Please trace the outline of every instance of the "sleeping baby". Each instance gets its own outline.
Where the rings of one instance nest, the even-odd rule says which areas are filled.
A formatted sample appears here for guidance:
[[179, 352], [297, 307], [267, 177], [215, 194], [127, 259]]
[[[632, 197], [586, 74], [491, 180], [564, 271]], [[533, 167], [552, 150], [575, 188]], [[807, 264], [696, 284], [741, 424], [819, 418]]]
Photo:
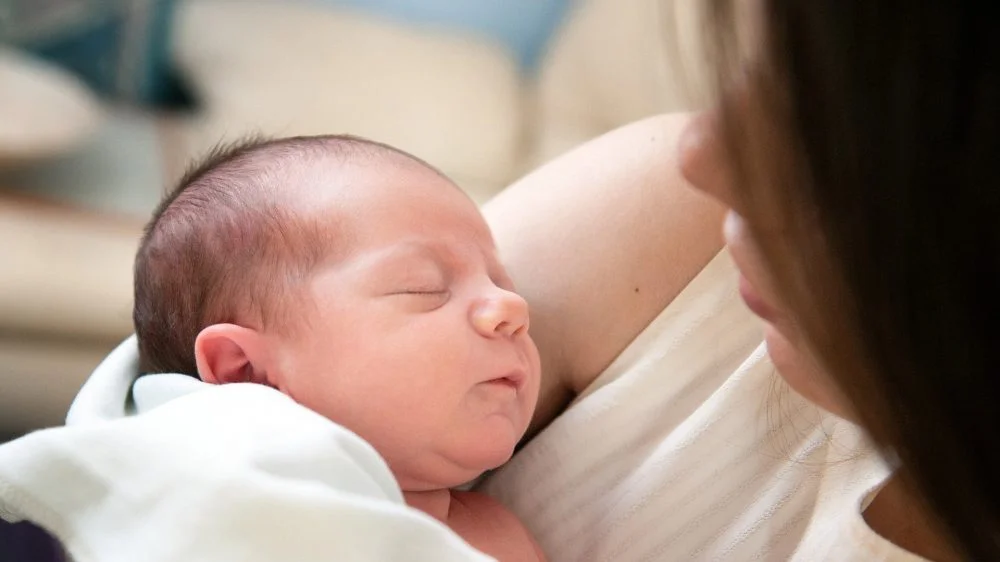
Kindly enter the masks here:
[[528, 426], [539, 390], [539, 355], [528, 333], [528, 311], [498, 259], [489, 229], [474, 203], [454, 183], [419, 159], [389, 146], [351, 136], [318, 136], [247, 142], [215, 151], [165, 198], [147, 226], [136, 260], [134, 319], [143, 373], [182, 372], [212, 383], [251, 382], [269, 386], [363, 437], [381, 454], [401, 486], [408, 504], [443, 522], [478, 549], [503, 561], [543, 560], [539, 547], [514, 515], [486, 495], [450, 490], [507, 461]]

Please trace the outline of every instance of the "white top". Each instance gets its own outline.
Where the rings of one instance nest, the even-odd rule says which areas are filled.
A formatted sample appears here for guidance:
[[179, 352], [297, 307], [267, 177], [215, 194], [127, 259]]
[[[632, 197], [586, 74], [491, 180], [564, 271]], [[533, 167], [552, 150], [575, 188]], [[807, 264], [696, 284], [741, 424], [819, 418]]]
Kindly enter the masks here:
[[[552, 561], [715, 560], [918, 561], [870, 531], [860, 516], [863, 502], [889, 473], [853, 426], [821, 413], [783, 387], [759, 346], [759, 329], [735, 298], [735, 278], [725, 256], [718, 257], [603, 374], [571, 408], [486, 481], [484, 488], [508, 504], [532, 530]], [[381, 458], [362, 439], [267, 387], [245, 384], [214, 387], [180, 375], [149, 375], [133, 386], [137, 358], [134, 340], [127, 341], [110, 356], [81, 391], [65, 427], [39, 432], [0, 447], [0, 518], [33, 520], [59, 538], [78, 562], [321, 561], [488, 561], [436, 520], [403, 505], [401, 492]]]
[[737, 297], [736, 277], [727, 254], [720, 254], [657, 319], [621, 354], [572, 407], [522, 449], [509, 464], [489, 477], [482, 488], [508, 505], [533, 532], [552, 562], [588, 561], [699, 560], [903, 561], [920, 560], [873, 533], [861, 517], [862, 502], [890, 473], [869, 447], [856, 427], [819, 410], [786, 387], [769, 362], [760, 340], [761, 327]]
[[[140, 415], [102, 421], [100, 412], [78, 425], [37, 432], [0, 447], [0, 517], [10, 521], [28, 519], [55, 535], [75, 562], [317, 562], [344, 561], [487, 562], [493, 559], [479, 553], [437, 520], [405, 506], [400, 489], [380, 456], [358, 436], [301, 406], [276, 390], [260, 385], [236, 384], [214, 387], [182, 375], [152, 375], [137, 395]], [[134, 340], [119, 350], [134, 354]], [[119, 411], [124, 409], [126, 395], [119, 395]], [[112, 412], [110, 396], [104, 414]]]

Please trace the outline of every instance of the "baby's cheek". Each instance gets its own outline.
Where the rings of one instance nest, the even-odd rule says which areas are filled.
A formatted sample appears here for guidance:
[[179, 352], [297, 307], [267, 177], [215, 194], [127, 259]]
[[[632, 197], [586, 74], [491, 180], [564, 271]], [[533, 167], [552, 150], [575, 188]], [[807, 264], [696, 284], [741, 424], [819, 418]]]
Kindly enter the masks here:
[[540, 356], [533, 342], [530, 351], [530, 360], [532, 364], [533, 375], [530, 378], [523, 391], [524, 397], [524, 404], [527, 417], [530, 419], [537, 405], [541, 387], [541, 375]]

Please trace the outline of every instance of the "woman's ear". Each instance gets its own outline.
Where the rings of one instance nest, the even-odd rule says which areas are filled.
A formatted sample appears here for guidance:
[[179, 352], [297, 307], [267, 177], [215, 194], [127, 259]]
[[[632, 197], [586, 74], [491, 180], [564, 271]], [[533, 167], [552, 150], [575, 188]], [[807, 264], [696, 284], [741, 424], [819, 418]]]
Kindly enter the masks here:
[[238, 382], [252, 382], [271, 386], [268, 359], [270, 355], [266, 338], [259, 331], [231, 324], [214, 324], [203, 329], [198, 335], [195, 342], [195, 358], [199, 376], [203, 381], [213, 384], [224, 384]]

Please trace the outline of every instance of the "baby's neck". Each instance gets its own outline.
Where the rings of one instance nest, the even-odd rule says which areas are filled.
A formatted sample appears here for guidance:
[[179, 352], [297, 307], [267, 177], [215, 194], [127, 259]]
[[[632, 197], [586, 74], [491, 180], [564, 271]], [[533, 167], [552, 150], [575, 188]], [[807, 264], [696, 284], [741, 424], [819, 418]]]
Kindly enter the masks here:
[[452, 501], [452, 495], [450, 489], [440, 489], [436, 490], [416, 491], [403, 491], [405, 501], [409, 506], [424, 512], [442, 522], [447, 523], [448, 516]]

